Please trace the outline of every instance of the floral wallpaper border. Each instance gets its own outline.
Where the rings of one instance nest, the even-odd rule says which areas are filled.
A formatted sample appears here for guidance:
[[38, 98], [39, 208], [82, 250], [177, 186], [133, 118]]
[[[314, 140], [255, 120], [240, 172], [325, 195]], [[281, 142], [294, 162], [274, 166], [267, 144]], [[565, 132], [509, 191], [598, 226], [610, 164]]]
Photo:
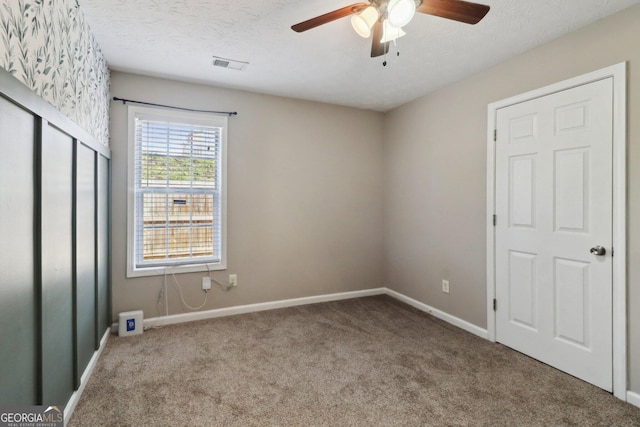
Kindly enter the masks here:
[[109, 144], [109, 70], [106, 61], [85, 20], [77, 0], [0, 0], [0, 66], [54, 106], [105, 145]]

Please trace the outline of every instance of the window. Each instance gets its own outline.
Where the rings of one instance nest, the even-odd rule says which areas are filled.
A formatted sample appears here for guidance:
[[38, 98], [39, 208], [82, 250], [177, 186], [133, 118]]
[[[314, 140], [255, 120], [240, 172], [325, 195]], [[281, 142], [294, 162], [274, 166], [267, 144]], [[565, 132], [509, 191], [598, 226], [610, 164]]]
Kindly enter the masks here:
[[165, 268], [170, 266], [184, 272], [226, 268], [225, 191], [226, 186], [225, 171], [227, 118], [208, 114], [177, 112], [167, 110], [129, 106], [129, 160], [128, 277], [163, 273]]

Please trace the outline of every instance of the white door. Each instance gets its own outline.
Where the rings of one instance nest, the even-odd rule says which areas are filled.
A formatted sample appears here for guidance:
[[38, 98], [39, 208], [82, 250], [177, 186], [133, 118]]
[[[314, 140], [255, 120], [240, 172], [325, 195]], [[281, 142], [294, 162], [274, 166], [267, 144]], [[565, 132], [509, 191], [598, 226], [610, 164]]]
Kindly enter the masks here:
[[[539, 360], [609, 391], [612, 387], [612, 155], [613, 110], [612, 77], [500, 109], [497, 114], [495, 213], [497, 221], [495, 231], [496, 340]], [[604, 253], [596, 254], [596, 247], [603, 247]]]

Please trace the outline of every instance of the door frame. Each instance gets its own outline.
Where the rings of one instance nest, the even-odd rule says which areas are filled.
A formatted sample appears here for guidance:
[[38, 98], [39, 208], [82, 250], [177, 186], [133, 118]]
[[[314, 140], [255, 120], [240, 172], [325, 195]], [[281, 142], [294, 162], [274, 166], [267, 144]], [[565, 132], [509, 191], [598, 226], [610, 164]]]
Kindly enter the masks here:
[[613, 391], [614, 396], [626, 402], [627, 386], [627, 358], [626, 249], [626, 68], [626, 61], [615, 65], [492, 103], [488, 105], [487, 144], [487, 214], [486, 218], [487, 256], [487, 325], [488, 339], [496, 343], [496, 320], [493, 302], [496, 294], [495, 289], [495, 231], [493, 219], [495, 212], [495, 146], [494, 135], [498, 110], [510, 106], [604, 79], [613, 77], [613, 222], [612, 239], [615, 252], [612, 261], [612, 317]]

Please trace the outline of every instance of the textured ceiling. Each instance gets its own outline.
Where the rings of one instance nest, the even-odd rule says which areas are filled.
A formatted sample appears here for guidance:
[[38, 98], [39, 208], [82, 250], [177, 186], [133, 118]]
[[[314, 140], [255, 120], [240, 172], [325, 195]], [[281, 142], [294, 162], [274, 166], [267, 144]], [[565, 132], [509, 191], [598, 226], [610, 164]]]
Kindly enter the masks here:
[[[484, 20], [474, 26], [418, 13], [404, 29], [408, 34], [399, 40], [400, 57], [396, 57], [393, 47], [387, 59], [388, 66], [382, 67], [383, 57], [370, 59], [370, 40], [359, 37], [351, 27], [348, 17], [302, 33], [294, 33], [290, 25], [350, 4], [348, 0], [79, 0], [80, 5], [112, 69], [247, 90], [257, 92], [383, 111], [413, 100], [443, 86], [480, 71], [520, 53], [637, 3], [639, 0], [478, 0], [492, 8]], [[212, 66], [212, 56], [250, 62], [244, 71], [236, 71]]]

